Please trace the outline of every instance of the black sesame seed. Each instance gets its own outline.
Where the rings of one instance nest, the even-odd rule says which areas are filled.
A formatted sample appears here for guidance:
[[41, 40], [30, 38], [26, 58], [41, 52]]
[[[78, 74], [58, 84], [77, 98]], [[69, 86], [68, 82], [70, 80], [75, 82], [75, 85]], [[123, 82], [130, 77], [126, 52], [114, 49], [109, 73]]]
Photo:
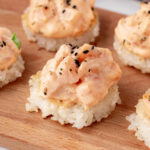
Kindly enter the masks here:
[[123, 44], [125, 44], [126, 40], [123, 40]]
[[148, 4], [147, 0], [146, 2], [143, 3]]
[[4, 41], [2, 41], [3, 45], [6, 46], [6, 42]]
[[77, 66], [79, 67], [80, 66], [80, 62], [76, 59], [74, 60]]
[[66, 11], [67, 10], [63, 10], [62, 13], [65, 13]]
[[74, 50], [71, 50], [71, 54], [75, 53], [74, 52]]
[[72, 72], [72, 69], [70, 69], [70, 72]]
[[77, 47], [78, 46], [74, 46], [73, 48], [72, 46], [72, 50], [76, 49]]
[[90, 72], [92, 70], [90, 69], [87, 71]]
[[73, 55], [77, 56], [79, 54], [77, 52]]
[[149, 9], [148, 14], [150, 14], [150, 10]]
[[68, 5], [72, 5], [70, 4], [71, 0], [66, 0], [66, 4]]
[[48, 9], [48, 6], [43, 7], [46, 9]]
[[62, 75], [62, 72], [59, 72], [60, 75]]
[[83, 51], [84, 54], [86, 54], [90, 51], [88, 50]]
[[78, 7], [75, 5], [73, 5], [72, 8], [76, 9]]
[[84, 62], [87, 62], [87, 60], [84, 60]]
[[44, 95], [47, 95], [47, 88], [45, 88], [44, 91]]
[[91, 7], [91, 10], [94, 11], [94, 7]]
[[95, 47], [94, 48], [94, 44], [91, 48], [93, 51]]
[[69, 43], [68, 45], [72, 47], [72, 44]]

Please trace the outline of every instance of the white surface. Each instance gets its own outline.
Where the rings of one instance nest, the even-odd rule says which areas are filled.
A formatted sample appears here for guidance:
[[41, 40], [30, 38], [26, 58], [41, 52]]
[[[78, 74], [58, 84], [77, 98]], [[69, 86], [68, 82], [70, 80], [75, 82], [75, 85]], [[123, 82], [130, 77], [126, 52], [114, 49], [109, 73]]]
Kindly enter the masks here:
[[140, 2], [137, 0], [96, 0], [96, 7], [97, 7], [109, 10], [120, 13], [128, 15], [134, 14], [139, 8], [140, 6]]
[[[139, 8], [140, 4], [141, 3], [136, 0], [96, 0], [96, 7], [98, 7], [112, 11], [128, 15], [134, 14]], [[0, 150], [8, 150], [6, 149], [5, 149], [1, 147], [0, 146]]]
[[8, 149], [1, 147], [0, 146], [0, 150], [8, 150]]

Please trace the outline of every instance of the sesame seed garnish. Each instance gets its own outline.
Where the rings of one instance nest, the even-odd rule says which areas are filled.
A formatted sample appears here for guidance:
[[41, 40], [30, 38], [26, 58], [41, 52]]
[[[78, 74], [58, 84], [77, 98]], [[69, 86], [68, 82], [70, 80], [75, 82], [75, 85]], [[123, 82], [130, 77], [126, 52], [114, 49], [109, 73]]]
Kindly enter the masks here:
[[76, 9], [78, 7], [75, 5], [73, 5], [72, 8]]
[[72, 69], [70, 69], [70, 72], [72, 72]]
[[45, 88], [44, 91], [44, 95], [47, 95], [47, 88]]
[[125, 44], [126, 40], [123, 40], [123, 44]]
[[77, 52], [73, 55], [77, 56], [79, 54]]
[[63, 10], [62, 13], [65, 13], [66, 11], [67, 10]]
[[148, 14], [150, 14], [150, 10], [149, 9]]
[[48, 6], [43, 7], [46, 9], [48, 9]]
[[90, 51], [88, 50], [83, 51], [84, 54], [86, 54]]
[[62, 72], [59, 72], [60, 75], [62, 75]]
[[91, 48], [93, 51], [95, 47], [94, 48], [94, 44]]
[[69, 43], [68, 45], [72, 47], [72, 44]]
[[94, 11], [94, 7], [91, 7], [91, 10]]
[[4, 41], [2, 41], [3, 45], [6, 46], [6, 42]]
[[75, 53], [74, 52], [74, 50], [71, 50], [71, 54]]
[[72, 50], [80, 48], [78, 46], [74, 46], [73, 48], [72, 46]]
[[66, 4], [68, 5], [72, 5], [70, 4], [71, 0], [66, 0]]
[[90, 69], [87, 71], [90, 72], [92, 70]]
[[80, 62], [76, 59], [74, 60], [77, 66], [79, 67], [80, 66]]

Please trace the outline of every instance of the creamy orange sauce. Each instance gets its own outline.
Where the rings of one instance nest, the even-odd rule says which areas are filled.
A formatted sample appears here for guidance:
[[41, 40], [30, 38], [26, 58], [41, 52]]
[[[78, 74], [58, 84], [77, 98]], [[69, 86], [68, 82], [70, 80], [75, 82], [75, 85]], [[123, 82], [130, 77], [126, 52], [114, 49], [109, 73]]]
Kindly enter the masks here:
[[95, 0], [45, 0], [30, 0], [30, 5], [22, 19], [25, 20], [27, 24], [31, 31], [44, 35], [45, 37], [58, 38], [63, 38], [67, 37], [76, 36], [88, 30], [93, 22], [95, 21], [96, 17], [95, 18], [95, 13], [93, 10]]
[[134, 53], [144, 58], [150, 58], [150, 2], [147, 4], [142, 3], [141, 6], [140, 10], [134, 15], [124, 18], [123, 18], [119, 21], [118, 25], [115, 30], [115, 34], [117, 39], [129, 50]]
[[74, 104], [78, 104], [83, 106], [87, 108], [94, 106], [102, 100], [108, 93], [109, 88], [117, 83], [121, 76], [121, 71], [118, 65], [114, 61], [111, 52], [107, 49], [99, 48], [88, 44], [84, 44], [81, 48], [65, 45], [61, 46], [55, 57], [47, 62], [41, 73], [41, 82], [40, 95], [45, 99], [54, 99], [57, 101], [62, 101], [63, 103]]
[[2, 71], [9, 68], [9, 66], [10, 68], [12, 64], [15, 63], [20, 52], [20, 49], [19, 51], [16, 45], [15, 45], [11, 39], [12, 34], [8, 29], [0, 27], [0, 71]]
[[146, 92], [146, 95], [145, 93], [143, 97], [144, 109], [145, 113], [147, 114], [150, 119], [150, 89]]

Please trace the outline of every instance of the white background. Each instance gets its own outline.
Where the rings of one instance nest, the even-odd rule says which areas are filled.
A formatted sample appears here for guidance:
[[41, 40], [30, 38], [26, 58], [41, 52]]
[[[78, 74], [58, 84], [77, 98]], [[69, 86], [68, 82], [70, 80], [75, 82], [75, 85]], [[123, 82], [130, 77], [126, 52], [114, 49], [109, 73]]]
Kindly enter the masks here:
[[140, 3], [138, 0], [96, 0], [96, 7], [104, 8], [105, 9], [120, 13], [124, 14], [129, 15], [133, 14], [139, 9]]

